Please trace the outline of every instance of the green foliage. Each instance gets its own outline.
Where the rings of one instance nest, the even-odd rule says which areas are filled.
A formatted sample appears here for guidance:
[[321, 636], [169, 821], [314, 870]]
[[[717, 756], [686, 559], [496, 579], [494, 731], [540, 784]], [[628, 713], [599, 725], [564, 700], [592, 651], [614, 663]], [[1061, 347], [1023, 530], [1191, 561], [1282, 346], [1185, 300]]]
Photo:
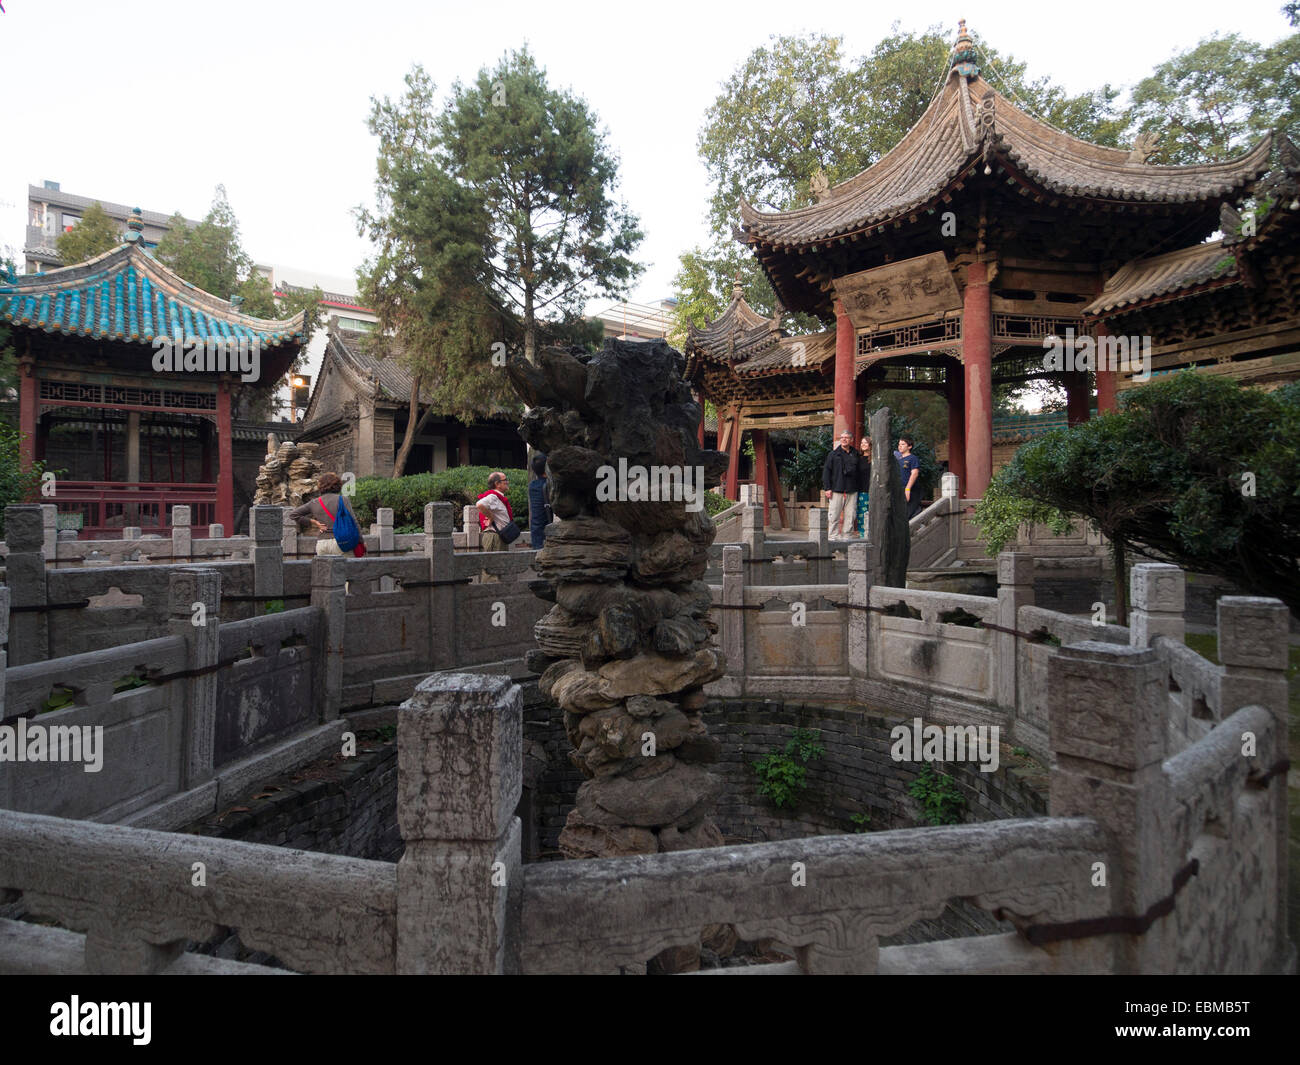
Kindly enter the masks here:
[[643, 238], [636, 216], [611, 198], [618, 185], [617, 162], [594, 113], [583, 99], [551, 88], [527, 47], [503, 57], [494, 69], [481, 68], [473, 84], [454, 83], [450, 101], [436, 122], [443, 162], [454, 181], [472, 193], [490, 221], [488, 261], [493, 299], [522, 322], [525, 358], [534, 359], [538, 316], [555, 319], [580, 317], [585, 301], [596, 295], [618, 298], [643, 269], [630, 257]]
[[[354, 515], [362, 529], [374, 522], [377, 508], [390, 506], [394, 512], [394, 526], [416, 526], [423, 532], [424, 507], [427, 502], [450, 502], [456, 506], [473, 505], [486, 488], [488, 476], [494, 471], [492, 467], [474, 466], [461, 466], [435, 473], [424, 473], [395, 478], [365, 477], [355, 481], [355, 493], [350, 502]], [[526, 529], [528, 517], [527, 478], [526, 470], [500, 470], [507, 475], [509, 486], [506, 493], [515, 521]]]
[[59, 235], [56, 242], [56, 250], [63, 264], [70, 265], [83, 262], [118, 246], [123, 242], [121, 226], [109, 216], [97, 200], [85, 209], [79, 222], [70, 230]]
[[266, 602], [263, 607], [263, 614], [266, 615], [284, 612], [285, 606], [283, 599], [274, 599]]
[[704, 500], [706, 512], [712, 517], [724, 510], [733, 506], [735, 501], [730, 500], [720, 493], [712, 491], [705, 492]]
[[[1011, 508], [1018, 497], [1064, 514], [1087, 517], [1116, 547], [1119, 562], [1128, 544], [1149, 556], [1228, 579], [1248, 593], [1280, 597], [1295, 614], [1300, 610], [1300, 409], [1292, 391], [1268, 394], [1225, 378], [1184, 371], [1130, 390], [1124, 408], [1068, 429], [1051, 432], [1022, 446], [989, 486]], [[1124, 591], [1117, 579], [1117, 598]]]
[[1069, 515], [1022, 494], [1011, 486], [1010, 475], [1004, 477], [1000, 470], [975, 507], [972, 519], [985, 543], [989, 556], [995, 556], [1010, 543], [1014, 543], [1021, 528], [1028, 529], [1037, 524], [1047, 525], [1057, 536], [1069, 532], [1073, 521]]
[[1152, 162], [1183, 165], [1219, 161], [1237, 153], [1269, 129], [1284, 129], [1296, 136], [1300, 108], [1300, 33], [1295, 33], [1267, 47], [1234, 33], [1213, 36], [1168, 60], [1134, 88], [1128, 118], [1135, 130], [1161, 136]]
[[23, 470], [21, 463], [21, 433], [15, 425], [0, 421], [0, 539], [4, 534], [4, 507], [13, 504], [37, 502], [41, 477], [45, 470], [44, 462], [34, 462], [29, 470]]
[[931, 825], [958, 824], [967, 803], [952, 777], [937, 772], [927, 763], [922, 768], [919, 774], [908, 786], [908, 794], [922, 804], [922, 815]]
[[850, 820], [855, 826], [855, 832], [859, 833], [863, 833], [870, 830], [871, 816], [869, 812], [863, 813], [855, 813], [850, 816]]
[[824, 753], [824, 747], [816, 741], [819, 735], [818, 731], [796, 728], [780, 753], [772, 752], [753, 764], [759, 780], [758, 789], [759, 793], [772, 799], [776, 807], [793, 807], [806, 786], [806, 765], [809, 761], [820, 759]]
[[[218, 184], [210, 208], [202, 221], [192, 228], [178, 212], [170, 218], [168, 231], [160, 241], [155, 251], [157, 258], [174, 270], [183, 278], [202, 290], [223, 299], [238, 295], [242, 283], [254, 272], [252, 261], [242, 247], [237, 220], [230, 206], [224, 186]], [[247, 313], [254, 314], [255, 310], [249, 309]]]

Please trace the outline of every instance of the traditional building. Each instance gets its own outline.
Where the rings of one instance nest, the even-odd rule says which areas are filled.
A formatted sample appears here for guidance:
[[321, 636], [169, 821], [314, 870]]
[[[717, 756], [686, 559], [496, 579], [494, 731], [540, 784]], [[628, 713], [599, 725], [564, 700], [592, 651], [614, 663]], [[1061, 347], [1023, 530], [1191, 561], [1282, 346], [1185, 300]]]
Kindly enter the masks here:
[[124, 525], [165, 533], [174, 504], [190, 505], [192, 525], [197, 531], [216, 521], [235, 532], [237, 494], [250, 499], [257, 457], [265, 451], [266, 426], [245, 425], [254, 453], [245, 492], [236, 493], [237, 413], [253, 391], [275, 388], [304, 344], [303, 315], [279, 322], [243, 316], [231, 303], [194, 288], [141, 247], [142, 221], [135, 215], [125, 244], [84, 263], [0, 284], [0, 320], [10, 327], [19, 370], [19, 424], [24, 464], [41, 459], [56, 478], [48, 499], [89, 537], [119, 534]]
[[[328, 325], [324, 353], [298, 440], [319, 444], [316, 455], [324, 469], [364, 476], [390, 476], [409, 419], [412, 376], [397, 358], [373, 355], [366, 342], [370, 333], [345, 329], [333, 318]], [[527, 450], [517, 431], [517, 416], [502, 410], [501, 416], [466, 425], [453, 417], [433, 414], [425, 422], [406, 461], [405, 473], [438, 472], [455, 466], [477, 465], [501, 468], [524, 468]], [[428, 405], [421, 403], [421, 416]]]
[[[789, 338], [776, 320], [762, 320], [737, 297], [719, 320], [687, 341], [693, 381], [726, 419], [722, 432], [734, 455], [742, 431], [783, 422], [832, 403], [835, 428], [860, 429], [864, 401], [873, 389], [916, 388], [940, 391], [949, 400], [949, 463], [967, 497], [981, 497], [993, 473], [993, 384], [1039, 378], [1055, 379], [1066, 387], [1070, 423], [1089, 417], [1088, 371], [1050, 366], [1045, 353], [1055, 337], [1104, 335], [1107, 321], [1095, 303], [1114, 274], [1141, 248], [1145, 254], [1202, 241], [1217, 229], [1222, 204], [1240, 201], [1268, 169], [1275, 139], [1269, 134], [1236, 159], [1182, 168], [1148, 165], [1149, 142], [1127, 150], [1095, 146], [1062, 133], [1019, 109], [982, 78], [963, 22], [946, 82], [924, 114], [898, 145], [869, 168], [836, 186], [814, 182], [815, 203], [797, 210], [765, 213], [743, 202], [737, 237], [756, 254], [783, 308], [835, 321], [833, 333]], [[1119, 374], [1109, 367], [1096, 374], [1098, 409], [1115, 408]]]

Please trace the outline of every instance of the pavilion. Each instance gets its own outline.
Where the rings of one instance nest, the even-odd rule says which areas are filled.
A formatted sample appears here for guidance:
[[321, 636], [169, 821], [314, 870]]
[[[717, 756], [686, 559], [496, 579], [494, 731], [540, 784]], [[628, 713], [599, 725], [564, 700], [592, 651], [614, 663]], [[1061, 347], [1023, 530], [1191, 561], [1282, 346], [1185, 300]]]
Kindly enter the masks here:
[[[19, 423], [23, 464], [42, 460], [57, 474], [50, 501], [89, 537], [120, 534], [124, 525], [164, 533], [174, 505], [188, 505], [196, 532], [214, 521], [235, 532], [235, 427], [232, 410], [246, 390], [275, 388], [304, 344], [304, 313], [283, 321], [261, 320], [240, 313], [235, 305], [200, 290], [157, 261], [141, 244], [139, 217], [133, 219], [123, 244], [81, 264], [0, 283], [0, 321], [10, 326], [19, 372]], [[174, 351], [174, 369], [159, 371], [155, 365], [173, 365], [160, 356]], [[242, 350], [244, 373], [235, 361]]]
[[[1172, 249], [1229, 263], [1243, 305], [1253, 298], [1241, 262], [1254, 252], [1247, 240], [1217, 253], [1194, 250], [1220, 226], [1220, 212], [1250, 194], [1269, 167], [1276, 141], [1290, 143], [1269, 133], [1241, 156], [1218, 163], [1175, 167], [1150, 165], [1151, 141], [1118, 150], [1080, 141], [1029, 115], [983, 79], [964, 21], [945, 83], [924, 114], [898, 145], [867, 169], [835, 186], [814, 180], [814, 204], [796, 210], [765, 213], [742, 201], [737, 238], [754, 252], [778, 296], [778, 314], [766, 319], [747, 306], [738, 286], [724, 314], [705, 328], [692, 330], [686, 342], [688, 380], [720, 411], [719, 446], [732, 454], [727, 493], [733, 498], [741, 434], [754, 431], [756, 457], [767, 456], [766, 430], [834, 421], [834, 430], [860, 431], [865, 401], [873, 390], [902, 388], [940, 391], [949, 403], [948, 461], [966, 498], [981, 497], [993, 474], [993, 384], [1053, 378], [1065, 386], [1071, 425], [1090, 417], [1091, 392], [1087, 370], [1048, 368], [1045, 343], [1056, 337], [1105, 337], [1118, 312], [1104, 294], [1137, 278], [1140, 293], [1153, 274], [1144, 261]], [[808, 312], [835, 326], [818, 334], [791, 337], [780, 325], [783, 311]], [[1114, 410], [1124, 376], [1123, 367], [1096, 372], [1098, 411]], [[1262, 356], [1286, 341], [1286, 329], [1274, 322], [1253, 349]], [[756, 481], [775, 485], [774, 462], [756, 462]], [[1155, 351], [1172, 354], [1179, 337], [1156, 337]], [[1251, 320], [1246, 311], [1230, 322], [1219, 315], [1217, 333]], [[1289, 264], [1290, 290], [1279, 306], [1295, 300], [1294, 269]], [[1260, 244], [1271, 230], [1262, 224], [1251, 239]]]

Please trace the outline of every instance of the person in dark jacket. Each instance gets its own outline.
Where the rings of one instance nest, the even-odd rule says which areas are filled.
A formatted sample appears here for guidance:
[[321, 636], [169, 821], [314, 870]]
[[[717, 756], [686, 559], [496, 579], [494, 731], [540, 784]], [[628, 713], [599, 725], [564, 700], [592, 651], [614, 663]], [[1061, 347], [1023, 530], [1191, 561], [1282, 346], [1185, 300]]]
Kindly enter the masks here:
[[839, 444], [828, 453], [823, 470], [823, 488], [825, 496], [829, 499], [829, 539], [845, 539], [851, 535], [858, 485], [858, 457], [852, 446], [852, 433], [846, 428], [840, 435]]
[[550, 508], [547, 502], [547, 494], [548, 480], [545, 475], [547, 456], [539, 451], [532, 460], [532, 468], [535, 478], [528, 486], [530, 535], [532, 549], [544, 548], [546, 527], [550, 521]]
[[858, 467], [859, 471], [855, 529], [858, 536], [865, 539], [867, 535], [867, 518], [869, 502], [869, 493], [872, 468], [871, 457], [871, 441], [869, 437], [862, 436], [859, 446]]

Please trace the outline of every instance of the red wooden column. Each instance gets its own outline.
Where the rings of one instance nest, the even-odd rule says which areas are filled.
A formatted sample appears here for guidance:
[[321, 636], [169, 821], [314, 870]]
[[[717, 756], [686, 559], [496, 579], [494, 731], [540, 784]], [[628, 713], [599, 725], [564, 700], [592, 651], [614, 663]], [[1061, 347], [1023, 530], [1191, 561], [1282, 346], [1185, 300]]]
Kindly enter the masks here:
[[965, 420], [964, 385], [961, 367], [949, 364], [947, 376], [948, 425], [948, 454], [949, 472], [954, 473], [959, 479], [959, 495], [966, 495], [965, 428]]
[[1090, 419], [1091, 395], [1086, 371], [1072, 371], [1065, 374], [1065, 384], [1067, 395], [1067, 425], [1072, 426], [1081, 424]]
[[981, 498], [992, 477], [992, 347], [991, 292], [985, 263], [973, 263], [968, 266], [964, 298], [962, 336], [964, 370], [965, 462], [967, 476], [964, 495], [968, 498]]
[[38, 457], [38, 451], [36, 438], [39, 400], [38, 394], [39, 384], [34, 374], [34, 363], [30, 356], [20, 359], [19, 372], [19, 427], [21, 436], [20, 445], [20, 457], [21, 469], [28, 470]]
[[697, 432], [697, 438], [699, 447], [703, 450], [705, 443], [705, 399], [702, 393], [697, 393], [696, 399], [700, 406], [700, 419]]
[[218, 468], [216, 514], [218, 522], [223, 525], [225, 535], [230, 536], [235, 534], [233, 518], [234, 514], [233, 497], [233, 441], [230, 384], [224, 379], [218, 383], [217, 399]]
[[762, 493], [763, 501], [762, 505], [763, 525], [768, 525], [769, 509], [771, 501], [770, 494], [772, 490], [769, 480], [769, 469], [767, 435], [767, 430], [752, 430], [755, 456], [754, 463], [754, 482], [762, 487]]
[[[1096, 371], [1097, 393], [1097, 406], [1099, 414], [1118, 410], [1117, 393], [1117, 374], [1115, 370], [1106, 370], [1099, 368]], [[1093, 335], [1098, 338], [1112, 335], [1104, 322], [1098, 321], [1093, 331]]]
[[836, 300], [834, 305], [836, 316], [836, 345], [834, 383], [834, 415], [833, 442], [838, 442], [838, 436], [845, 427], [853, 434], [858, 430], [851, 423], [855, 413], [856, 397], [854, 368], [855, 352], [855, 339], [854, 328], [845, 311], [841, 301]]
[[739, 499], [739, 468], [741, 439], [743, 434], [740, 425], [740, 407], [732, 407], [728, 448], [729, 460], [726, 484], [726, 498], [734, 501]]

